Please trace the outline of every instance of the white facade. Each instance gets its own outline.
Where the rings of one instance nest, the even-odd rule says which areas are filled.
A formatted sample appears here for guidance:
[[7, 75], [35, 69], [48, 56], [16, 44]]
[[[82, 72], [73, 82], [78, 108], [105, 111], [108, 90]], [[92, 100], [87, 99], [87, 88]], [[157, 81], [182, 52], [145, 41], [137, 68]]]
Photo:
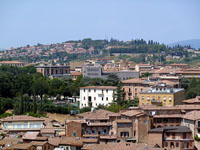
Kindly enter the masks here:
[[43, 121], [27, 121], [22, 122], [3, 122], [3, 130], [7, 130], [11, 131], [20, 130], [18, 131], [22, 130], [20, 131], [27, 130], [41, 130], [39, 129], [43, 128]]
[[115, 88], [116, 87], [107, 87], [109, 86], [105, 87], [98, 87], [100, 86], [96, 87], [95, 86], [93, 87], [84, 87], [80, 88], [80, 108], [89, 107], [95, 108], [99, 106], [97, 105], [104, 105], [104, 106], [108, 105], [113, 102], [113, 95]]

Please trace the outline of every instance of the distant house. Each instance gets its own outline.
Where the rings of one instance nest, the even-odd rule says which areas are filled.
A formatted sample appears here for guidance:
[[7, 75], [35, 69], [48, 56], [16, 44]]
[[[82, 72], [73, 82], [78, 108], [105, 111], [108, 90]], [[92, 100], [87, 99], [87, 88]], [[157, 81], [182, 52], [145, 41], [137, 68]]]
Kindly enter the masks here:
[[81, 87], [80, 90], [80, 108], [86, 107], [90, 107], [95, 108], [99, 106], [97, 105], [104, 105], [104, 106], [108, 105], [113, 102], [113, 98], [114, 90], [117, 88], [113, 86], [88, 86], [86, 87]]
[[19, 132], [34, 131], [38, 131], [42, 128], [43, 128], [44, 119], [34, 117], [26, 115], [15, 115], [17, 116], [13, 116], [7, 117], [3, 119], [1, 119], [2, 124], [2, 128], [4, 131], [13, 132]]
[[24, 62], [16, 61], [0, 61], [0, 66], [3, 65], [12, 66], [23, 67], [24, 66]]

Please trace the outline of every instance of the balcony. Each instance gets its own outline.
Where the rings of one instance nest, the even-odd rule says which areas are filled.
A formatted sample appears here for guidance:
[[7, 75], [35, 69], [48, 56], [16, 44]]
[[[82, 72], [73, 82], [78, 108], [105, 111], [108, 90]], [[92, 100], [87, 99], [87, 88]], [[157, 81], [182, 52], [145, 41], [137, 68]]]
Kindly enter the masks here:
[[168, 141], [191, 141], [195, 140], [191, 137], [184, 138], [184, 139], [180, 137], [174, 137], [176, 138], [169, 137], [165, 137], [165, 140]]

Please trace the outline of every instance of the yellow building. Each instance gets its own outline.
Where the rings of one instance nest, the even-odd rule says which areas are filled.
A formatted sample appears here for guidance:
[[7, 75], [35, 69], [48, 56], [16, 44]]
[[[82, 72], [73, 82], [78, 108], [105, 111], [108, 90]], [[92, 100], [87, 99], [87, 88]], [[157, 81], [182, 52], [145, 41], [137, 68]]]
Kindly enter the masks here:
[[179, 88], [175, 88], [159, 87], [154, 87], [150, 89], [145, 91], [140, 92], [139, 99], [139, 104], [140, 106], [143, 105], [153, 104], [163, 106], [174, 106], [180, 104], [181, 104], [184, 99], [184, 89]]
[[200, 69], [186, 69], [188, 70], [184, 70], [182, 73], [182, 77], [185, 78], [190, 78], [188, 79], [195, 78], [200, 78]]

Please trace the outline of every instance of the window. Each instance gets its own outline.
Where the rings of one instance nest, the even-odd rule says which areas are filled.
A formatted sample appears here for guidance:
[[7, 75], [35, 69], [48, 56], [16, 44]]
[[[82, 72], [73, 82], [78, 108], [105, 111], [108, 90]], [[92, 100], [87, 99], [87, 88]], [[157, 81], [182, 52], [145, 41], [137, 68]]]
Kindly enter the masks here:
[[137, 93], [135, 93], [135, 97], [137, 97]]
[[137, 88], [135, 88], [135, 92], [137, 92]]
[[142, 96], [142, 100], [144, 100], [144, 96]]
[[26, 122], [24, 125], [24, 128], [28, 128], [28, 124]]
[[76, 131], [73, 131], [73, 136], [76, 137]]
[[129, 87], [129, 92], [131, 92], [131, 89]]
[[103, 102], [103, 98], [102, 96], [102, 100]]
[[165, 142], [165, 147], [168, 147], [168, 142]]
[[170, 96], [169, 98], [169, 102], [171, 102], [172, 98]]
[[84, 99], [85, 101], [85, 96]]
[[108, 93], [108, 89], [106, 89], [106, 93]]
[[104, 92], [103, 88], [102, 90], [102, 94]]
[[85, 88], [84, 91], [85, 93]]
[[90, 93], [91, 89], [89, 89], [89, 91]]
[[129, 137], [129, 132], [121, 132], [120, 135], [122, 137]]
[[106, 97], [107, 102], [108, 101], [108, 97]]
[[169, 137], [170, 135], [170, 133], [166, 133], [166, 136]]
[[179, 143], [177, 141], [176, 143], [176, 147], [179, 147]]
[[175, 133], [172, 133], [172, 139], [175, 139]]
[[147, 98], [148, 102], [150, 99], [149, 95]]
[[186, 133], [183, 133], [183, 139], [186, 139]]
[[198, 121], [198, 126], [200, 129], [200, 121]]
[[164, 95], [163, 100], [166, 101], [166, 96], [165, 97]]
[[94, 94], [96, 91], [96, 89], [94, 89]]
[[94, 100], [96, 100], [96, 97], [94, 97]]

